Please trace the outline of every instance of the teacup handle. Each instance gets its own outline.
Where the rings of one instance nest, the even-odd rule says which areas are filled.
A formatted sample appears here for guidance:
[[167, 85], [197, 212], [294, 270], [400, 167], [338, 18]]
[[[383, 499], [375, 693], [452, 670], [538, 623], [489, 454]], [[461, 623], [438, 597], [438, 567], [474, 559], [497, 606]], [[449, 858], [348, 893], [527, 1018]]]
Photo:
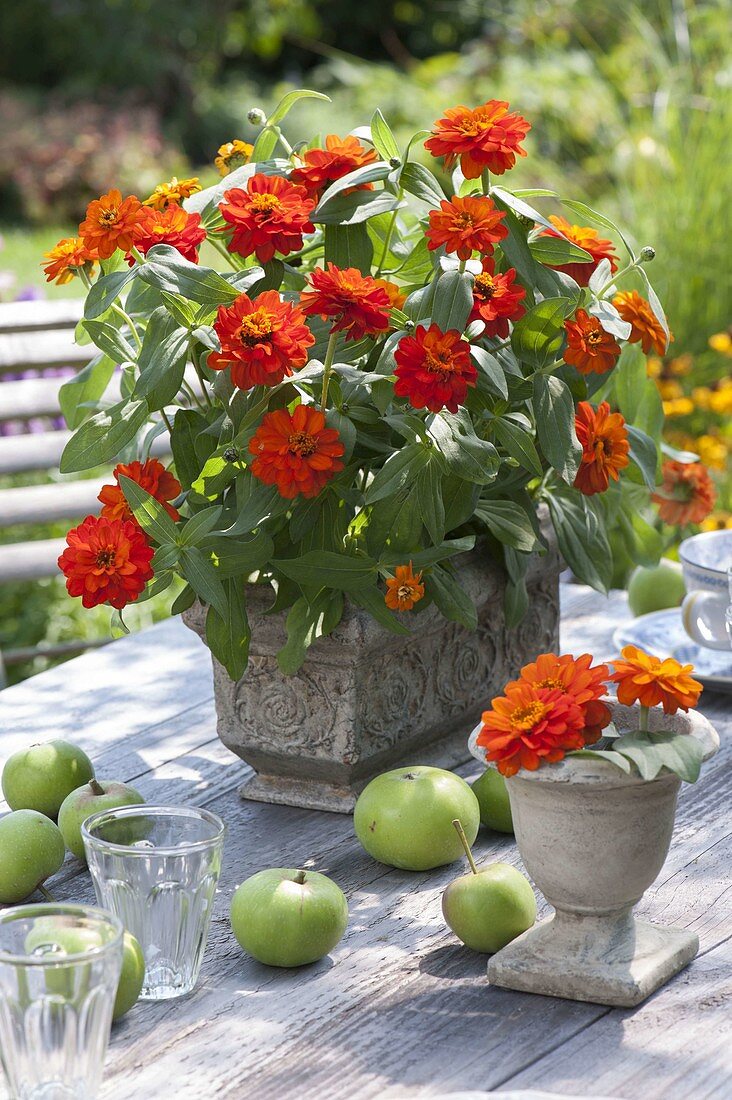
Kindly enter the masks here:
[[729, 601], [726, 595], [697, 589], [687, 594], [681, 607], [682, 624], [687, 634], [698, 644], [706, 648], [717, 650], [730, 650], [732, 646], [732, 638], [728, 632], [729, 628], [727, 612]]

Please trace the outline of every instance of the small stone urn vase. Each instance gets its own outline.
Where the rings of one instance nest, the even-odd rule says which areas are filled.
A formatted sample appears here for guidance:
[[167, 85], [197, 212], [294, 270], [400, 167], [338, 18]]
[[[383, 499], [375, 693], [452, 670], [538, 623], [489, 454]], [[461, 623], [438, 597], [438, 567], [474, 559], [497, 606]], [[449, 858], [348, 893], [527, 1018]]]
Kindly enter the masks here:
[[[636, 919], [632, 910], [659, 874], [669, 850], [681, 780], [670, 772], [648, 781], [626, 774], [608, 761], [590, 757], [570, 757], [532, 772], [523, 770], [507, 780], [516, 839], [527, 871], [556, 913], [533, 927], [491, 958], [487, 969], [490, 983], [507, 988], [615, 1006], [632, 1006], [641, 1002], [693, 959], [699, 946], [697, 934]], [[665, 728], [693, 736], [702, 742], [705, 761], [720, 747], [717, 733], [705, 718], [694, 712], [672, 716], [651, 710], [650, 729]], [[619, 729], [638, 728], [638, 708], [611, 703], [614, 722]], [[477, 729], [469, 739], [473, 755], [485, 762], [481, 749], [476, 745]]]

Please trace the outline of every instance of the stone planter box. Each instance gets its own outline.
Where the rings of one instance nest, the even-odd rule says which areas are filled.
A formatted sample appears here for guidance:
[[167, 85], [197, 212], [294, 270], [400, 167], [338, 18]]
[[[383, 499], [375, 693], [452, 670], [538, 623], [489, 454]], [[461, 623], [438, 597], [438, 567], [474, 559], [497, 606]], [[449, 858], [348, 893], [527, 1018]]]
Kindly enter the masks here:
[[[669, 772], [648, 781], [626, 774], [607, 760], [571, 756], [533, 772], [523, 770], [506, 780], [518, 846], [527, 871], [556, 913], [533, 927], [491, 958], [487, 970], [491, 983], [507, 988], [614, 1006], [635, 1006], [695, 958], [699, 945], [697, 934], [636, 919], [632, 910], [659, 874], [669, 851], [681, 779]], [[720, 740], [708, 720], [694, 711], [668, 716], [656, 708], [650, 711], [649, 729], [670, 729], [700, 739], [706, 760], [717, 751]], [[617, 728], [637, 728], [639, 708], [610, 703]], [[478, 728], [469, 739], [473, 755], [485, 762], [482, 750], [475, 744]]]
[[[548, 554], [534, 557], [528, 577], [529, 611], [517, 629], [506, 630], [503, 611], [505, 575], [483, 545], [455, 560], [460, 580], [475, 602], [480, 620], [475, 632], [445, 621], [434, 607], [403, 619], [414, 632], [408, 637], [391, 634], [360, 608], [347, 603], [342, 621], [332, 634], [314, 643], [301, 670], [291, 678], [280, 674], [275, 655], [286, 641], [285, 614], [265, 615], [274, 598], [269, 587], [250, 586], [247, 605], [252, 631], [250, 663], [244, 676], [234, 684], [218, 661], [213, 661], [218, 733], [224, 744], [250, 764], [257, 774], [242, 786], [244, 798], [350, 813], [360, 790], [378, 773], [398, 765], [420, 763], [450, 768], [468, 759], [467, 736], [486, 704], [527, 661], [558, 646], [558, 594], [559, 558], [553, 545]], [[204, 637], [205, 609], [197, 603], [182, 616], [189, 627]]]

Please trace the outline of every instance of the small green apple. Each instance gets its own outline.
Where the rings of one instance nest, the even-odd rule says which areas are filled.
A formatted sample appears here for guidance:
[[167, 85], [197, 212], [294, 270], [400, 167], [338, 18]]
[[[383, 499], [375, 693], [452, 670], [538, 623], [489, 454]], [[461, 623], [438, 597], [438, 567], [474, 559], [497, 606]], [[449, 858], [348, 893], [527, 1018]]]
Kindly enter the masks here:
[[89, 782], [73, 791], [66, 797], [59, 810], [58, 823], [67, 848], [79, 859], [86, 863], [85, 852], [80, 827], [87, 818], [96, 813], [124, 806], [144, 803], [144, 798], [133, 788], [121, 782], [104, 780], [100, 782], [93, 778]]
[[478, 800], [480, 811], [481, 824], [496, 831], [510, 834], [514, 832], [509, 798], [504, 778], [495, 767], [488, 767], [483, 774], [473, 782], [472, 789]]
[[329, 953], [342, 938], [348, 922], [348, 905], [343, 892], [330, 878], [317, 872], [286, 868], [274, 868], [257, 872], [238, 887], [233, 896], [231, 906], [231, 923], [234, 934], [242, 948], [260, 962], [278, 967], [295, 967], [315, 962]]
[[80, 748], [64, 740], [54, 740], [45, 743], [31, 745], [28, 749], [17, 752], [7, 759], [2, 774], [2, 791], [11, 809], [31, 809], [56, 820], [61, 804], [69, 793], [93, 777], [94, 769], [90, 760]]
[[19, 809], [0, 818], [0, 903], [15, 904], [30, 896], [43, 882], [61, 867], [65, 854], [63, 838], [56, 824], [43, 814], [29, 809]]
[[123, 943], [123, 957], [121, 974], [113, 1011], [113, 1020], [118, 1020], [130, 1010], [138, 1000], [142, 989], [145, 973], [145, 961], [141, 947], [137, 939], [130, 932], [125, 932]]
[[639, 616], [655, 611], [679, 606], [683, 601], [686, 591], [680, 563], [664, 558], [655, 567], [637, 567], [630, 576], [627, 589], [629, 606], [633, 615]]
[[459, 818], [471, 844], [475, 839], [481, 822], [478, 800], [468, 784], [455, 774], [438, 768], [418, 766], [401, 768], [384, 773], [371, 781], [358, 798], [354, 812], [354, 826], [357, 837], [367, 852], [379, 862], [405, 870], [423, 871], [454, 862], [463, 854], [461, 844], [452, 824], [453, 819]]

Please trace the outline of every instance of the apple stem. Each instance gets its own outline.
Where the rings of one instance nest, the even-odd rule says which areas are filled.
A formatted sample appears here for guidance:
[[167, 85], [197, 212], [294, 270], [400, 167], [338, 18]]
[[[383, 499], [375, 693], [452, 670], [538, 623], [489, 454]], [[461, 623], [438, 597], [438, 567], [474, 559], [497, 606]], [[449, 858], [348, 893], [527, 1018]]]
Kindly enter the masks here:
[[471, 850], [463, 827], [459, 819], [454, 819], [452, 823], [457, 832], [473, 874], [479, 874], [478, 869], [473, 858]]
[[89, 786], [93, 794], [96, 796], [104, 795], [105, 793], [104, 789], [94, 777], [89, 782]]
[[55, 903], [56, 900], [52, 893], [41, 883], [38, 887], [38, 891], [40, 892], [47, 902]]
[[298, 870], [293, 881], [298, 884], [304, 884], [306, 880], [306, 872], [303, 870]]

